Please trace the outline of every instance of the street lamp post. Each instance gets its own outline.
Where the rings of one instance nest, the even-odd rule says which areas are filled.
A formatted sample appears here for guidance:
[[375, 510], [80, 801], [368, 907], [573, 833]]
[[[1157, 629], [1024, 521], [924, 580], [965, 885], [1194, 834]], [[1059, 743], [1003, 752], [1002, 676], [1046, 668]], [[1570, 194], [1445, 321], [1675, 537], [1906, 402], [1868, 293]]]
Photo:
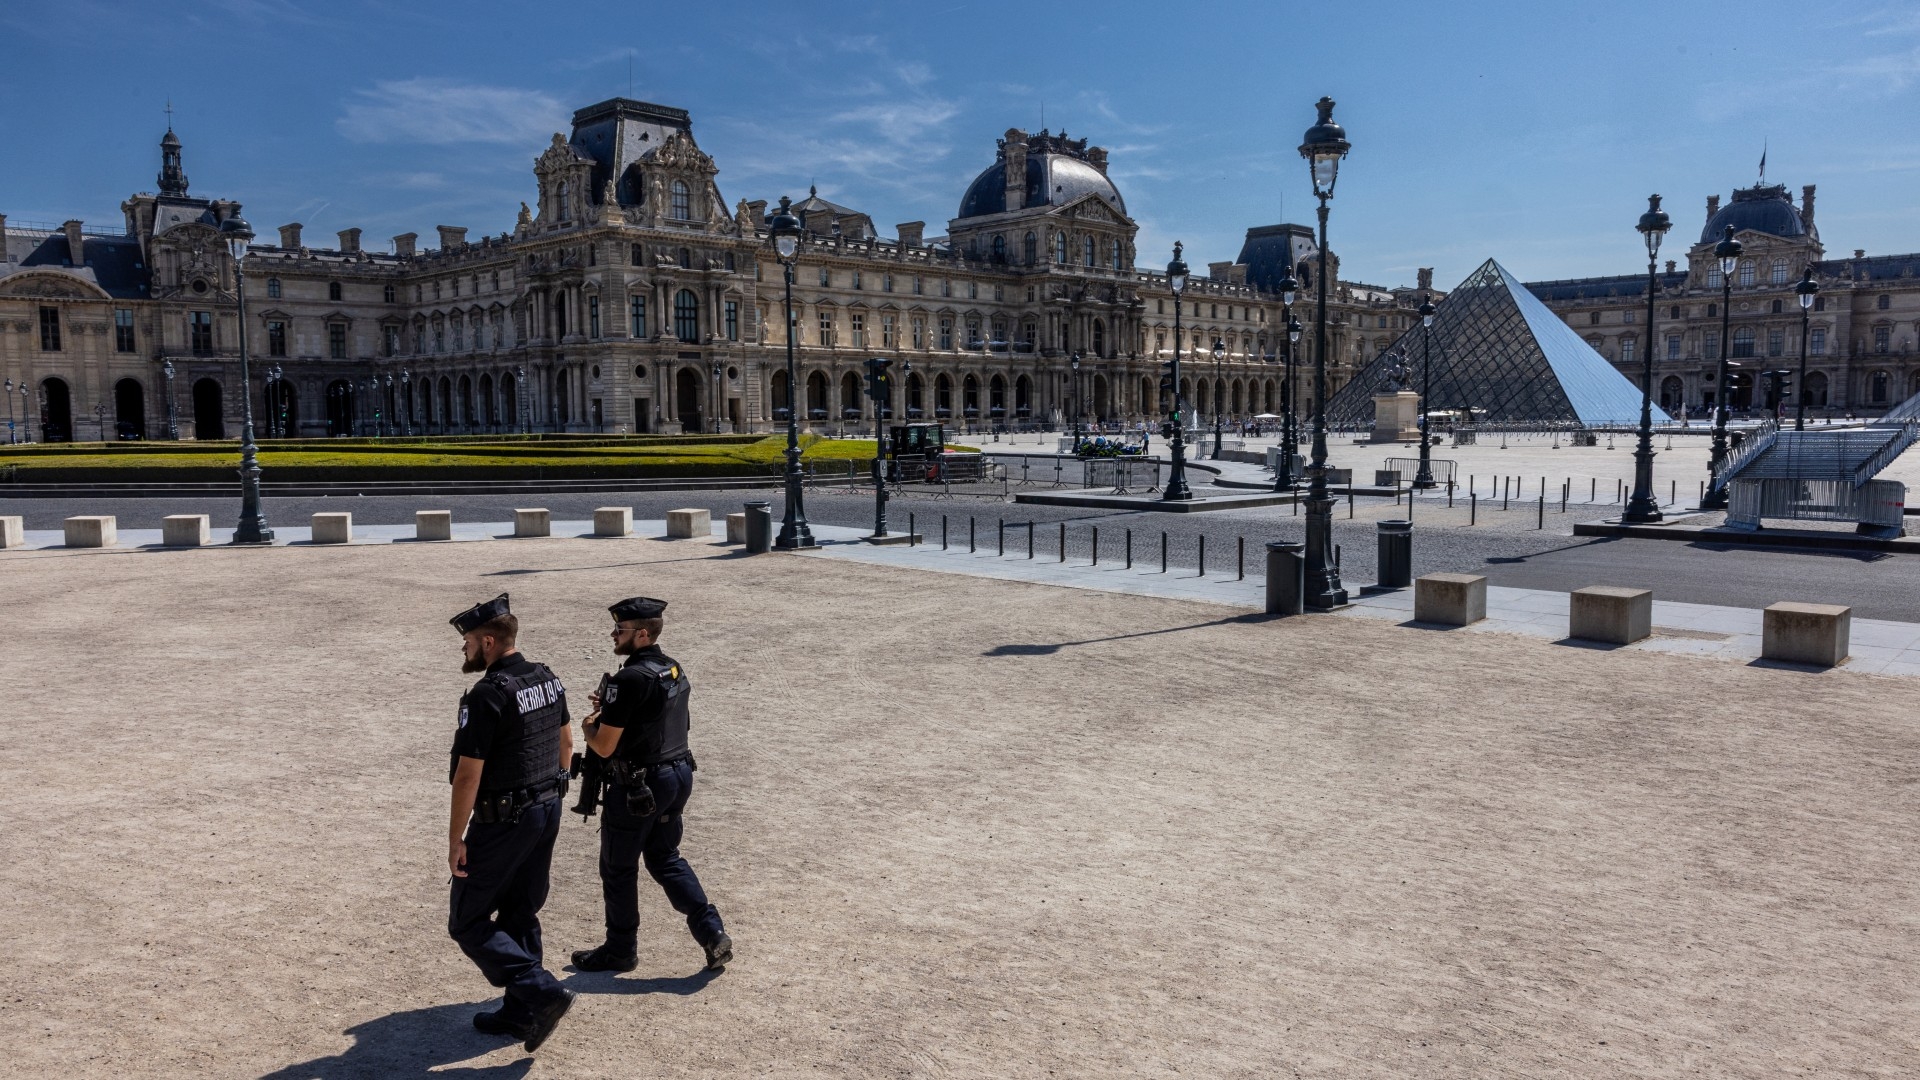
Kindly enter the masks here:
[[1656, 194], [1649, 196], [1649, 207], [1635, 227], [1642, 235], [1648, 254], [1646, 345], [1643, 358], [1643, 384], [1635, 462], [1634, 486], [1621, 520], [1631, 524], [1655, 523], [1664, 519], [1653, 490], [1652, 468], [1655, 454], [1652, 445], [1651, 397], [1654, 374], [1654, 334], [1658, 285], [1657, 270], [1657, 254], [1664, 236], [1671, 227], [1670, 217], [1661, 208], [1661, 195]]
[[1730, 326], [1730, 299], [1732, 280], [1743, 246], [1734, 236], [1734, 226], [1727, 225], [1723, 239], [1714, 248], [1723, 280], [1722, 327], [1719, 344], [1715, 424], [1712, 433], [1712, 443], [1708, 487], [1700, 506], [1703, 510], [1727, 509], [1728, 498], [1724, 487], [1717, 486], [1728, 452], [1727, 422], [1729, 418], [1730, 390], [1728, 383], [1729, 354], [1731, 349]]
[[1796, 389], [1799, 399], [1796, 409], [1795, 429], [1802, 432], [1805, 428], [1805, 416], [1808, 393], [1806, 386], [1809, 325], [1809, 316], [1820, 288], [1813, 276], [1811, 263], [1805, 269], [1803, 277], [1796, 287], [1797, 298], [1802, 312], [1802, 332], [1800, 336], [1800, 355], [1799, 376], [1796, 382]]
[[162, 369], [164, 377], [167, 431], [169, 440], [177, 441], [179, 437], [176, 419], [173, 384], [175, 369], [170, 359], [163, 361]]
[[872, 537], [876, 539], [888, 536], [887, 513], [888, 495], [886, 485], [886, 437], [885, 424], [891, 393], [888, 371], [892, 359], [876, 357], [864, 361], [868, 374], [868, 396], [874, 411], [876, 443], [876, 453], [871, 466], [875, 497], [875, 523]]
[[1081, 441], [1080, 428], [1080, 390], [1079, 373], [1082, 355], [1077, 351], [1070, 356], [1072, 401], [1071, 438], [1070, 445], [1074, 454], [1078, 455]]
[[1419, 463], [1412, 487], [1418, 489], [1430, 489], [1437, 486], [1432, 473], [1430, 452], [1433, 438], [1430, 428], [1431, 384], [1431, 330], [1436, 310], [1430, 296], [1424, 293], [1418, 310], [1421, 317], [1423, 333], [1423, 366], [1421, 402]]
[[[387, 407], [386, 427], [389, 434], [393, 434], [392, 429], [395, 425], [391, 415], [398, 403], [394, 390], [395, 381], [393, 376], [390, 372], [384, 375], [384, 393], [382, 397], [383, 406]], [[490, 414], [493, 407], [492, 396], [489, 392], [488, 399], [484, 404]]]
[[99, 434], [99, 441], [105, 442], [104, 427], [104, 417], [107, 411], [107, 406], [102, 402], [97, 402], [93, 410], [96, 414], [97, 429]]
[[234, 214], [221, 223], [220, 233], [227, 244], [234, 263], [239, 334], [238, 342], [243, 392], [243, 436], [241, 450], [242, 508], [233, 539], [234, 544], [270, 544], [274, 536], [263, 515], [260, 492], [261, 469], [258, 463], [253, 414], [244, 287], [243, 260], [254, 233], [244, 219]]
[[1347, 598], [1332, 551], [1331, 528], [1332, 501], [1327, 488], [1326, 389], [1327, 318], [1328, 291], [1327, 260], [1328, 203], [1333, 193], [1341, 161], [1351, 149], [1342, 127], [1332, 121], [1333, 99], [1323, 96], [1317, 103], [1318, 121], [1306, 132], [1298, 153], [1310, 164], [1310, 175], [1318, 205], [1317, 300], [1314, 360], [1315, 370], [1312, 457], [1307, 469], [1309, 484], [1305, 538], [1305, 607], [1325, 611], [1345, 605]]
[[530, 409], [531, 391], [526, 382], [527, 375], [525, 366], [521, 365], [516, 368], [516, 396], [523, 434], [531, 435], [532, 431]]
[[[1298, 424], [1296, 409], [1297, 348], [1303, 333], [1302, 324], [1292, 315], [1290, 303], [1287, 307], [1285, 330], [1287, 342], [1284, 367], [1283, 398], [1283, 437], [1284, 449], [1280, 466], [1276, 471], [1275, 491], [1293, 491], [1298, 481], [1295, 471], [1298, 437]], [[1283, 280], [1283, 298], [1292, 298], [1294, 280], [1290, 275]]]
[[[22, 425], [24, 429], [23, 442], [32, 443], [31, 432], [32, 414], [29, 408], [29, 388], [24, 378], [19, 386], [22, 402]], [[45, 429], [43, 424], [43, 440], [45, 435]]]
[[4, 390], [8, 408], [8, 425], [9, 443], [14, 444], [17, 440], [15, 433], [15, 425], [13, 395], [14, 385], [11, 379], [7, 378], [4, 382]]
[[1193, 498], [1185, 473], [1184, 403], [1181, 396], [1180, 362], [1182, 346], [1182, 295], [1187, 284], [1188, 268], [1182, 257], [1182, 244], [1176, 241], [1173, 258], [1167, 266], [1168, 283], [1176, 305], [1172, 365], [1172, 403], [1168, 436], [1171, 457], [1168, 482], [1162, 494], [1162, 501], [1187, 501]]
[[269, 411], [269, 437], [280, 438], [283, 433], [283, 412], [281, 404], [282, 386], [281, 388], [282, 371], [281, 366], [276, 363], [267, 370], [267, 403]]
[[403, 366], [399, 376], [400, 388], [400, 400], [405, 401], [405, 406], [402, 410], [402, 417], [403, 437], [411, 439], [411, 416], [414, 409], [414, 386], [410, 378], [409, 370]]
[[1223, 451], [1222, 434], [1223, 419], [1222, 410], [1222, 364], [1227, 350], [1223, 340], [1216, 338], [1211, 350], [1215, 365], [1216, 380], [1213, 387], [1214, 419], [1214, 444], [1212, 454], [1212, 460], [1220, 460]]
[[774, 546], [784, 550], [811, 548], [817, 546], [805, 517], [796, 400], [797, 394], [794, 335], [795, 327], [792, 296], [795, 273], [794, 265], [802, 233], [801, 222], [792, 214], [790, 198], [782, 196], [778, 211], [769, 224], [769, 232], [778, 260], [782, 263], [785, 289], [786, 349], [789, 400], [785, 484], [785, 505], [782, 526]]

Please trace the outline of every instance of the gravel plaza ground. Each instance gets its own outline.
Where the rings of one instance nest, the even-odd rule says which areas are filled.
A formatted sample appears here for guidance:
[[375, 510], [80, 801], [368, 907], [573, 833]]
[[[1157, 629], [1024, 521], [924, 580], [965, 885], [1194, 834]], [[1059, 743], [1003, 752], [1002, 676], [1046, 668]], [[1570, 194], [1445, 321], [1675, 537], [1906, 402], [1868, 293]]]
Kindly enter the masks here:
[[[1914, 914], [1916, 735], [1902, 680], [1837, 670], [1821, 674], [1350, 619], [1271, 620], [1228, 607], [778, 555], [746, 558], [702, 541], [551, 539], [439, 545], [0, 553], [0, 585], [18, 691], [0, 735], [0, 777], [10, 790], [0, 888], [15, 940], [0, 968], [1, 1075], [327, 1078], [724, 1076], [1895, 1077], [1920, 1071]], [[527, 650], [580, 690], [607, 666], [605, 603], [641, 591], [673, 601], [666, 645], [694, 674], [698, 778], [685, 849], [728, 920], [740, 954], [726, 974], [708, 978], [679, 918], [643, 891], [642, 967], [628, 976], [564, 974], [582, 1000], [536, 1060], [467, 1026], [491, 992], [445, 934], [444, 767], [461, 675], [448, 614], [503, 588], [513, 592]], [[550, 961], [600, 937], [593, 829], [568, 818], [545, 918]]]

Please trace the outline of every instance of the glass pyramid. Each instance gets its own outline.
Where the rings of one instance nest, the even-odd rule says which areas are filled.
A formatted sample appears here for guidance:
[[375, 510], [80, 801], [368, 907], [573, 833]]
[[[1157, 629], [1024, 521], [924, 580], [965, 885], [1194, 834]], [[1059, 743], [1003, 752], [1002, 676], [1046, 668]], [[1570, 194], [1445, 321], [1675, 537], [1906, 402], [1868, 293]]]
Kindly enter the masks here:
[[[1482, 423], [1638, 424], [1642, 392], [1506, 270], [1490, 258], [1437, 305], [1431, 333], [1431, 411], [1455, 410]], [[1370, 425], [1375, 417], [1372, 395], [1385, 388], [1396, 365], [1406, 368], [1406, 388], [1418, 391], [1423, 387], [1423, 328], [1417, 323], [1327, 402], [1329, 424]], [[1655, 405], [1654, 423], [1671, 419]]]

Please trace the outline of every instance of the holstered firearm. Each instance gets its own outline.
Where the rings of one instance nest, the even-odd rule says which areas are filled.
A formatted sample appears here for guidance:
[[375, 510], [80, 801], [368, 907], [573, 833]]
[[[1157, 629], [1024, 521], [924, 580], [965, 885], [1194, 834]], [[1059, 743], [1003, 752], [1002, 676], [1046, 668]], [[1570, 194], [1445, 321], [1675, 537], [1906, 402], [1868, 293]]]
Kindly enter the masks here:
[[568, 777], [581, 780], [579, 794], [576, 804], [570, 809], [586, 818], [592, 817], [601, 801], [605, 778], [606, 760], [590, 750], [573, 754]]

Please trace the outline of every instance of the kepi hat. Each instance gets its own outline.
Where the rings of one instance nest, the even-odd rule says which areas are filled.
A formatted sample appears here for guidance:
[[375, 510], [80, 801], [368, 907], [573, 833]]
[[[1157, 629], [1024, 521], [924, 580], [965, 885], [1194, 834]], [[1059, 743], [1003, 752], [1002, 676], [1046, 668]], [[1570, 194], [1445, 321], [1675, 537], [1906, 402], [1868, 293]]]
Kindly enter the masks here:
[[503, 592], [494, 599], [477, 604], [471, 608], [452, 617], [449, 621], [460, 633], [466, 634], [494, 619], [510, 613], [508, 593]]
[[619, 601], [608, 608], [615, 621], [626, 620], [641, 620], [661, 618], [667, 605], [666, 601], [644, 597], [633, 597]]

